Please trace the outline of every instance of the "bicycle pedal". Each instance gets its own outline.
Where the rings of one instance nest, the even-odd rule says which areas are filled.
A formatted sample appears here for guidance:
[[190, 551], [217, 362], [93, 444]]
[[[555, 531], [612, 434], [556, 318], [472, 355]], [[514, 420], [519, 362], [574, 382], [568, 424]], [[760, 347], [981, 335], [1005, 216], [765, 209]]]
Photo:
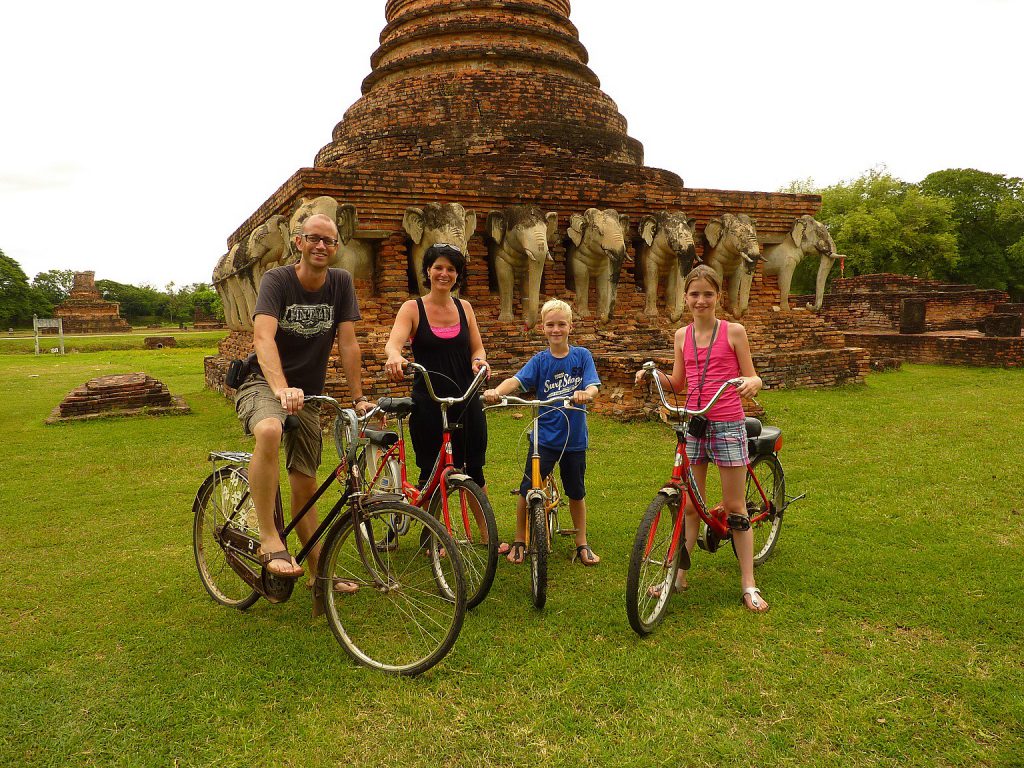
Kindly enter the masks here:
[[264, 568], [262, 572], [261, 578], [263, 589], [263, 593], [267, 599], [273, 603], [278, 603], [287, 601], [291, 596], [296, 580], [295, 578], [283, 578], [272, 573]]

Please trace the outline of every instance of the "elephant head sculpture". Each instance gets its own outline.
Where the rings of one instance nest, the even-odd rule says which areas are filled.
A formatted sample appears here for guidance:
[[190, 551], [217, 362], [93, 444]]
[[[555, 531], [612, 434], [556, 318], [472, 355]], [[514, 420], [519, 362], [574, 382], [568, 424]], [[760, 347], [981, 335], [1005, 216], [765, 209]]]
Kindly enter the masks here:
[[696, 257], [695, 240], [695, 218], [687, 218], [686, 213], [674, 211], [663, 211], [642, 217], [639, 224], [639, 233], [642, 241], [638, 261], [646, 295], [645, 314], [652, 317], [657, 316], [657, 300], [659, 279], [664, 277], [666, 282], [665, 295], [666, 308], [670, 319], [676, 322], [682, 315], [684, 302], [683, 279], [690, 270]]
[[212, 281], [215, 289], [221, 297], [226, 323], [231, 330], [251, 330], [251, 316], [248, 312], [249, 300], [246, 295], [246, 289], [252, 287], [249, 278], [247, 244], [243, 242], [236, 244], [218, 260], [212, 275]]
[[476, 213], [467, 211], [458, 203], [437, 204], [432, 202], [422, 209], [413, 207], [407, 208], [403, 220], [403, 228], [412, 241], [410, 256], [410, 267], [415, 279], [415, 285], [419, 293], [426, 293], [427, 289], [422, 272], [423, 257], [427, 249], [436, 243], [446, 243], [457, 246], [469, 262], [468, 243], [476, 228]]
[[270, 269], [283, 264], [290, 258], [293, 243], [289, 233], [289, 224], [288, 217], [281, 215], [273, 215], [251, 232], [247, 241], [247, 263], [237, 275], [242, 287], [242, 292], [245, 298], [245, 317], [251, 319], [254, 310], [260, 282], [264, 273]]
[[744, 214], [735, 215], [727, 213], [710, 221], [705, 228], [704, 233], [706, 244], [702, 261], [715, 270], [724, 283], [728, 284], [729, 311], [737, 318], [742, 317], [748, 307], [750, 289], [757, 263], [761, 254], [755, 225], [752, 219]]
[[826, 226], [809, 215], [804, 215], [795, 220], [788, 235], [782, 243], [766, 249], [765, 274], [778, 276], [780, 295], [780, 307], [783, 312], [789, 312], [789, 292], [793, 275], [799, 262], [806, 256], [818, 256], [820, 260], [816, 281], [814, 305], [808, 304], [808, 309], [818, 310], [822, 307], [825, 284], [832, 266], [839, 257], [834, 243]]
[[557, 234], [557, 212], [543, 213], [537, 206], [515, 206], [501, 211], [491, 211], [487, 217], [486, 234], [489, 239], [489, 262], [496, 280], [500, 303], [499, 322], [513, 321], [512, 305], [515, 283], [519, 286], [525, 324], [532, 329], [537, 320], [540, 290], [545, 262], [552, 259], [549, 249]]
[[613, 209], [600, 210], [596, 208], [589, 208], [582, 214], [575, 214], [571, 217], [568, 233], [571, 243], [567, 253], [567, 288], [575, 291], [578, 311], [581, 317], [589, 317], [589, 283], [593, 277], [597, 298], [597, 311], [600, 321], [607, 321], [613, 312], [621, 265], [629, 256], [626, 245], [628, 236], [629, 220], [627, 215], [620, 215]]

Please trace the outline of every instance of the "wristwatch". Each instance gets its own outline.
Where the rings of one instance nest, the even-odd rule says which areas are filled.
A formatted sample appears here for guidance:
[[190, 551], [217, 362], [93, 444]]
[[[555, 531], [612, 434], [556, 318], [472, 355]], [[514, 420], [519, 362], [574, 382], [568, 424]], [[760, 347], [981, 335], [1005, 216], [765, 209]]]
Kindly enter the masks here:
[[353, 401], [353, 407], [363, 402], [368, 402], [370, 398], [365, 395], [363, 395]]

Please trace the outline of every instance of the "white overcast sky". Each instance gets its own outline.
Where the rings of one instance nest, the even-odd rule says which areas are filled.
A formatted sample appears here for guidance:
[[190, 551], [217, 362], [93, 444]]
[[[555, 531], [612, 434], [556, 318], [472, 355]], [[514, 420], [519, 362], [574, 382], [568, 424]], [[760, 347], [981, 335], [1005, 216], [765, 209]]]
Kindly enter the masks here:
[[[309, 166], [359, 92], [384, 24], [384, 0], [309, 0], [301, 4], [247, 0], [180, 0], [165, 3], [112, 0], [9, 1], [0, 8], [0, 249], [19, 262], [30, 278], [47, 269], [95, 270], [97, 278], [158, 286], [207, 281], [229, 235], [299, 167]], [[595, 72], [646, 149], [646, 164], [678, 172], [690, 187], [773, 191], [795, 179], [811, 177], [821, 186], [852, 178], [881, 163], [902, 180], [918, 181], [932, 171], [959, 166], [1024, 177], [1024, 0], [574, 0], [572, 15]]]

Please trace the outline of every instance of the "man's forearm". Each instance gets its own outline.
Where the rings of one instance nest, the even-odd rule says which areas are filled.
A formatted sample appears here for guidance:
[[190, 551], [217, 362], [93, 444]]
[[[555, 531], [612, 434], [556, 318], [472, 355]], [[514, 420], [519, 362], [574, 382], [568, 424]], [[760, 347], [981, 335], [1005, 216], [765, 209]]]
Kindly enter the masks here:
[[361, 377], [361, 349], [358, 343], [343, 345], [339, 344], [342, 366], [353, 400], [357, 400], [363, 395]]
[[276, 395], [279, 390], [287, 387], [288, 383], [284, 375], [279, 353], [275, 342], [272, 338], [268, 340], [257, 336], [254, 340], [254, 347], [261, 370], [272, 392]]

